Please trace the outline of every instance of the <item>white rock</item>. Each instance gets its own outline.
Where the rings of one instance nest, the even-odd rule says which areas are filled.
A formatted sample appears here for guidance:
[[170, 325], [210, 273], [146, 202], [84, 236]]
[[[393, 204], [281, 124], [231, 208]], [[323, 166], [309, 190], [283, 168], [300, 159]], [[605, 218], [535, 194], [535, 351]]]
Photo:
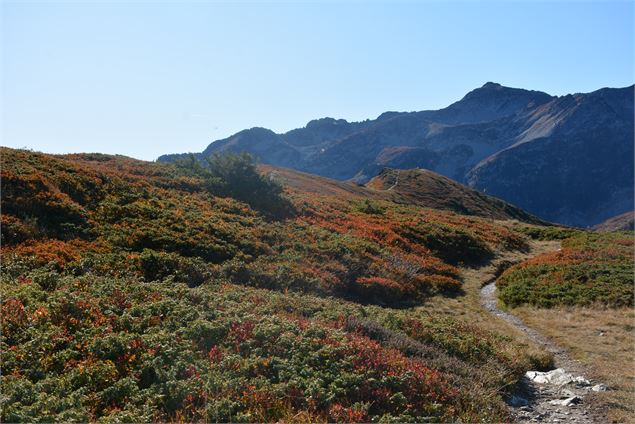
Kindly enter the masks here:
[[598, 384], [592, 387], [591, 386], [591, 390], [597, 392], [603, 392], [608, 390], [608, 388], [606, 385], [602, 384]]
[[591, 385], [590, 381], [581, 376], [578, 376], [573, 378], [573, 382], [577, 384], [578, 385], [585, 386], [589, 386]]
[[553, 405], [569, 406], [581, 403], [583, 399], [578, 396], [575, 396], [564, 399], [551, 400], [549, 403]]
[[526, 372], [526, 377], [531, 380], [539, 384], [545, 384], [564, 385], [574, 383], [583, 386], [590, 385], [590, 381], [581, 376], [574, 376], [568, 373], [563, 368], [558, 368], [547, 372], [531, 371]]
[[562, 397], [566, 397], [565, 398], [576, 396], [576, 393], [572, 392], [572, 391], [567, 389], [563, 389], [561, 392]]

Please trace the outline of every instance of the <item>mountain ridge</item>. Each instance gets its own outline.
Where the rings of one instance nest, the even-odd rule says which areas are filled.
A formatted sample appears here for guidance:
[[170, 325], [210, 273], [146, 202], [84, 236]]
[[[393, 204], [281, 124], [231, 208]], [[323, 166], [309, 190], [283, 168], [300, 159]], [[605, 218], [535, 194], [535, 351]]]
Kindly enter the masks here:
[[506, 202], [479, 192], [432, 171], [421, 169], [404, 170], [385, 168], [375, 177], [363, 185], [347, 181], [334, 180], [296, 170], [268, 165], [262, 165], [258, 168], [262, 173], [280, 182], [286, 187], [306, 193], [348, 197], [357, 197], [361, 199], [390, 201], [399, 204], [416, 205], [422, 207], [497, 220], [516, 220], [530, 224], [548, 226], [552, 225]]
[[[544, 92], [507, 87], [489, 81], [444, 109], [413, 112], [385, 112], [373, 120], [350, 122], [342, 119], [324, 118], [310, 121], [306, 126], [280, 134], [261, 128], [245, 130], [210, 144], [198, 157], [229, 151], [249, 151], [263, 162], [337, 179], [365, 183], [386, 167], [406, 169], [426, 168], [483, 192], [505, 200], [546, 220], [581, 227], [591, 226], [633, 208], [633, 86], [621, 88], [603, 88], [592, 92], [552, 96]], [[162, 155], [158, 161], [173, 161], [184, 155]], [[545, 187], [549, 188], [547, 199], [542, 192]]]

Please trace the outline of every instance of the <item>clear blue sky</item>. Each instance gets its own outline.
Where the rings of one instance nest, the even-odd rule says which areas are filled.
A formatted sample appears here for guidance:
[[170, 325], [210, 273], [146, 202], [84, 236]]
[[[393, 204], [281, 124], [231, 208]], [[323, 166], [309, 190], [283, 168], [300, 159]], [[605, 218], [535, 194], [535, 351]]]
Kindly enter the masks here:
[[2, 1], [2, 145], [59, 153], [87, 151], [123, 154], [148, 160], [169, 152], [201, 151], [212, 141], [253, 126], [264, 126], [280, 132], [305, 125], [310, 119], [327, 116], [356, 120], [372, 118], [387, 110], [423, 110], [444, 107], [487, 81], [559, 94], [591, 91], [605, 86], [620, 87], [634, 83], [634, 2], [410, 2], [231, 3], [138, 1], [134, 2], [38, 2]]

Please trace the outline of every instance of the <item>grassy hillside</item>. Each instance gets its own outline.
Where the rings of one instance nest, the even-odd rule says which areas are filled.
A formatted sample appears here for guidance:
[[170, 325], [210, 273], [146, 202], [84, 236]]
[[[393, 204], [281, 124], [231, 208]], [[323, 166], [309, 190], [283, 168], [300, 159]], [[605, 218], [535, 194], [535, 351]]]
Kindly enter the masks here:
[[423, 169], [398, 170], [386, 168], [382, 172], [367, 183], [368, 188], [386, 192], [388, 199], [401, 203], [417, 204], [421, 206], [444, 210], [450, 210], [461, 214], [472, 215], [497, 219], [514, 219], [533, 224], [548, 224], [534, 216], [499, 199], [484, 194], [457, 183], [437, 173]]
[[523, 344], [470, 322], [469, 317], [438, 316], [411, 306], [462, 295], [461, 265], [484, 262], [500, 253], [527, 250], [527, 237], [490, 220], [404, 204], [366, 195], [367, 189], [320, 192], [287, 186], [282, 194], [269, 171], [259, 178], [246, 163], [230, 164], [227, 173], [186, 164], [178, 166], [143, 162], [121, 157], [93, 154], [54, 156], [2, 148], [2, 156], [2, 421], [280, 421], [453, 421], [506, 420], [503, 396], [527, 368], [541, 366]]
[[217, 181], [198, 170], [101, 155], [81, 155], [57, 157], [4, 149], [2, 156], [3, 221], [2, 234], [6, 252], [30, 256], [35, 263], [44, 264], [54, 260], [58, 268], [91, 255], [108, 253], [119, 269], [134, 269], [148, 280], [157, 279], [160, 268], [181, 268], [180, 278], [191, 286], [201, 283], [205, 274], [241, 284], [284, 290], [288, 289], [334, 295], [366, 302], [396, 303], [405, 300], [421, 300], [433, 293], [460, 291], [456, 265], [462, 262], [476, 262], [488, 259], [499, 249], [521, 249], [526, 246], [524, 238], [502, 226], [474, 218], [380, 200], [372, 200], [352, 193], [348, 196], [318, 195], [291, 188], [285, 197], [275, 197], [280, 202], [292, 202], [289, 213], [277, 218], [233, 198], [220, 195]]
[[606, 412], [606, 422], [634, 422], [635, 376], [632, 365], [635, 354], [634, 313], [633, 307], [634, 269], [634, 232], [597, 233], [588, 231], [544, 231], [537, 227], [523, 229], [528, 235], [539, 239], [550, 237], [563, 240], [561, 250], [540, 255], [510, 268], [498, 279], [499, 299], [513, 308], [513, 313], [533, 328], [546, 335], [568, 351], [573, 358], [583, 364], [588, 370], [588, 377], [606, 384], [611, 390], [596, 395], [588, 401]]

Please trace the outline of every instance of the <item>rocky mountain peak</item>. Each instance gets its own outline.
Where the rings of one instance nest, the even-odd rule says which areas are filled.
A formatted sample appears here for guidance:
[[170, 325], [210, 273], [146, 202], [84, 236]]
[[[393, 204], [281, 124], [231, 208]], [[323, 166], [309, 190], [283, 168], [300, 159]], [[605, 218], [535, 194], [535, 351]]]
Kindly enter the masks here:
[[[509, 87], [488, 81], [445, 109], [416, 112], [386, 112], [373, 121], [353, 122], [328, 117], [310, 121], [306, 126], [280, 134], [261, 128], [252, 128], [211, 144], [200, 156], [227, 151], [249, 151], [265, 163], [292, 168], [336, 179], [366, 182], [385, 168], [426, 168], [508, 201], [548, 220], [578, 226], [590, 226], [633, 208], [633, 87], [600, 89], [594, 92], [554, 97], [543, 92]], [[178, 159], [180, 155], [169, 155], [159, 159], [169, 161]]]

